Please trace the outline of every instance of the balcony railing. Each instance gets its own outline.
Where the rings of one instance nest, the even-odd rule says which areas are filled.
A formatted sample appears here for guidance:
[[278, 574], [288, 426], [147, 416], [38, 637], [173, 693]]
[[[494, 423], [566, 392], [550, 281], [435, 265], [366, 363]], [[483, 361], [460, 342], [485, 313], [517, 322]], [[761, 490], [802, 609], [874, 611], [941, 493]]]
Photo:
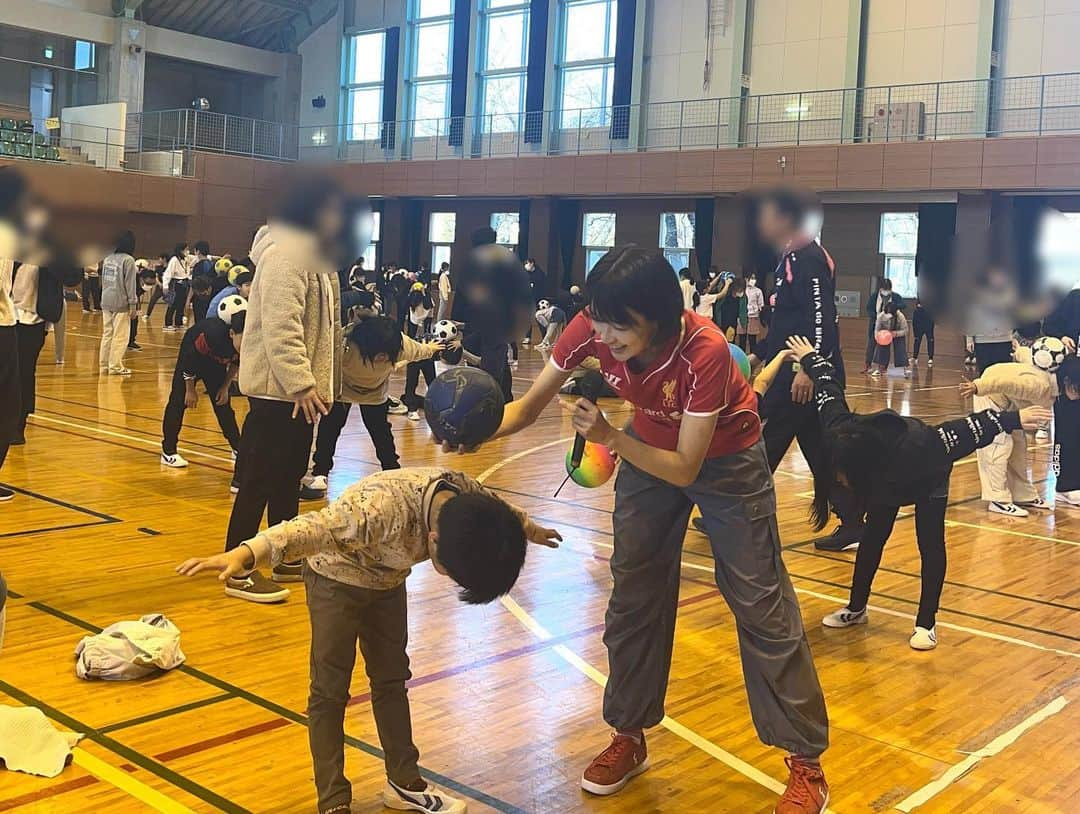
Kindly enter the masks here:
[[129, 144], [136, 129], [138, 141], [166, 141], [182, 149], [203, 150], [280, 160], [313, 159], [371, 162], [627, 152], [696, 150], [745, 147], [889, 142], [1080, 133], [1080, 73], [755, 95], [574, 110], [524, 112], [450, 118], [300, 127], [196, 110], [148, 112], [129, 117]]

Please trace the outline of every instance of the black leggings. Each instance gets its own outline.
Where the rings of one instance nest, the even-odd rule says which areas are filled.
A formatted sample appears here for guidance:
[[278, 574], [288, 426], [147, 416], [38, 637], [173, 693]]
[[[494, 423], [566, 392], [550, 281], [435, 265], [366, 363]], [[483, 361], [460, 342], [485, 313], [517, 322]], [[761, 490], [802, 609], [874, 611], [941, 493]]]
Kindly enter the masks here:
[[27, 416], [35, 411], [36, 401], [36, 365], [45, 341], [46, 325], [43, 321], [32, 325], [16, 324], [17, 348], [21, 398], [21, 427], [25, 427]]
[[[915, 504], [915, 522], [917, 543], [921, 561], [921, 590], [916, 625], [928, 629], [934, 626], [946, 573], [945, 516], [948, 499], [948, 476], [930, 495]], [[864, 609], [868, 602], [873, 580], [880, 563], [884, 547], [891, 533], [899, 510], [899, 506], [875, 506], [870, 508], [856, 557], [853, 582], [848, 605], [849, 610], [858, 611]]]
[[[163, 433], [162, 450], [167, 455], [174, 455], [177, 451], [177, 445], [186, 409], [185, 402], [186, 386], [181, 369], [178, 365], [174, 372], [170, 395], [163, 415]], [[233, 450], [238, 450], [240, 446], [240, 432], [237, 425], [235, 414], [229, 402], [219, 406], [215, 400], [225, 381], [226, 373], [224, 368], [216, 367], [206, 371], [197, 378], [204, 384], [218, 422], [223, 434]]]
[[1070, 400], [1067, 395], [1061, 394], [1054, 403], [1054, 434], [1053, 465], [1057, 478], [1056, 491], [1065, 492], [1080, 490], [1080, 400]]
[[423, 374], [426, 384], [430, 386], [436, 375], [434, 359], [427, 359], [417, 362], [412, 362], [407, 365], [405, 389], [401, 401], [411, 411], [419, 410], [423, 405], [424, 399], [418, 395], [416, 391], [421, 373]]
[[926, 338], [928, 359], [933, 360], [935, 352], [934, 326], [932, 325], [926, 328], [916, 328], [914, 335], [913, 358], [917, 359], [919, 355], [922, 341], [924, 337]]
[[185, 280], [173, 280], [170, 285], [173, 296], [173, 302], [169, 304], [165, 317], [165, 327], [169, 326], [182, 327], [184, 313], [186, 309], [187, 300], [190, 288], [190, 283]]
[[[316, 476], [327, 476], [333, 468], [335, 452], [340, 435], [346, 423], [352, 405], [347, 402], [335, 402], [329, 413], [320, 419], [313, 458], [312, 474]], [[391, 426], [387, 418], [389, 403], [384, 402], [378, 405], [359, 405], [362, 420], [372, 440], [377, 457], [383, 470], [399, 469], [400, 465]]]

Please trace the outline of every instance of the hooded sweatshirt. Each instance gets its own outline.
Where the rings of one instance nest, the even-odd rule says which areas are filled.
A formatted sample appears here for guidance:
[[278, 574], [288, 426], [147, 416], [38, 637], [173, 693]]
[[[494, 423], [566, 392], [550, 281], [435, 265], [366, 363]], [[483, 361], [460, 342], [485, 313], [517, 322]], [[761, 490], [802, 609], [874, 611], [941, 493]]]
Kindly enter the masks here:
[[336, 271], [324, 262], [313, 235], [282, 223], [272, 223], [259, 228], [249, 254], [257, 269], [252, 285], [242, 346], [239, 376], [240, 390], [249, 397], [289, 402], [313, 386], [326, 404], [336, 400], [341, 392], [341, 351], [343, 340], [340, 312], [340, 289]]

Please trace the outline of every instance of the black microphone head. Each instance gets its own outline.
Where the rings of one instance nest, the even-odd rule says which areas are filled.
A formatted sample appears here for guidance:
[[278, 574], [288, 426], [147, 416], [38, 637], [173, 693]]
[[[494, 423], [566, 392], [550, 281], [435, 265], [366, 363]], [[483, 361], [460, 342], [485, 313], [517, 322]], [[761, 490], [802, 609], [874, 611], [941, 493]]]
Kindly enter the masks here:
[[582, 397], [594, 403], [598, 400], [605, 388], [605, 381], [601, 373], [594, 371], [588, 371], [579, 379], [578, 384]]

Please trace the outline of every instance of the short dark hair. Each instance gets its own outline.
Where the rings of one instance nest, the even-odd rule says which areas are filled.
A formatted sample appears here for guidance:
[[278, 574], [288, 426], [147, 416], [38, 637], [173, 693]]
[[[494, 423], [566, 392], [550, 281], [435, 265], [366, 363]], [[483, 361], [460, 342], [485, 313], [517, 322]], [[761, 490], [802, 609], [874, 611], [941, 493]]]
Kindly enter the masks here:
[[344, 195], [340, 186], [325, 175], [305, 178], [291, 186], [282, 201], [277, 213], [278, 218], [287, 224], [306, 229], [314, 228], [318, 216], [328, 203], [337, 200], [343, 207], [345, 203]]
[[438, 560], [448, 574], [461, 588], [458, 598], [469, 604], [486, 604], [510, 591], [517, 579], [524, 564], [527, 543], [524, 526], [508, 505], [494, 497], [479, 492], [454, 496], [446, 501], [438, 516]]
[[880, 283], [880, 288], [886, 291], [892, 291], [893, 287], [893, 283], [890, 279], [886, 277], [882, 277]]
[[236, 274], [234, 282], [235, 287], [238, 288], [242, 285], [250, 283], [253, 281], [254, 273], [250, 271], [243, 271]]
[[365, 361], [372, 365], [377, 354], [386, 354], [391, 363], [396, 363], [402, 350], [403, 340], [401, 332], [392, 318], [379, 315], [360, 319], [349, 333], [349, 340], [356, 348]]
[[229, 325], [230, 330], [236, 333], [243, 333], [246, 325], [246, 310], [242, 310], [232, 315]]
[[1080, 390], [1080, 356], [1074, 355], [1069, 355], [1063, 361], [1056, 372], [1060, 393], [1067, 396], [1066, 391], [1069, 386]]
[[471, 245], [475, 247], [497, 243], [497, 234], [495, 230], [489, 226], [484, 226], [474, 230], [471, 234]]
[[135, 236], [131, 230], [127, 230], [118, 237], [116, 244], [116, 253], [133, 255], [135, 250]]
[[204, 275], [197, 275], [191, 282], [191, 290], [203, 293], [210, 291], [212, 287], [210, 279]]
[[196, 252], [205, 255], [209, 255], [210, 251], [210, 247], [207, 241], [197, 241], [194, 247]]
[[173, 255], [179, 259], [182, 257], [184, 250], [188, 248], [188, 244], [185, 242], [181, 242], [176, 244], [174, 248]]
[[658, 324], [657, 340], [664, 341], [679, 333], [684, 306], [683, 299], [674, 270], [660, 251], [633, 246], [626, 246], [608, 251], [596, 264], [586, 280], [586, 288], [591, 315], [598, 320], [622, 326], [631, 325], [634, 321], [630, 311]]
[[760, 205], [772, 205], [781, 216], [790, 221], [797, 227], [801, 227], [808, 214], [814, 207], [816, 202], [814, 197], [808, 193], [791, 187], [780, 186], [764, 191], [760, 197]]

